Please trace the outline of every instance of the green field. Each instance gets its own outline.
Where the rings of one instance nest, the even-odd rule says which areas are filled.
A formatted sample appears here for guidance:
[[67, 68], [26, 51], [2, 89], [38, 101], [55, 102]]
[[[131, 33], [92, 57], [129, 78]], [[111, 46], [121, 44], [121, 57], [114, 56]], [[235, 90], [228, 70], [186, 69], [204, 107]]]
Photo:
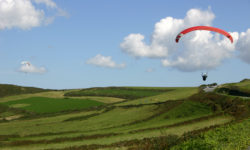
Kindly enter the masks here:
[[99, 96], [114, 97], [128, 99], [133, 99], [145, 97], [151, 96], [158, 95], [164, 92], [172, 90], [173, 89], [167, 89], [161, 88], [163, 89], [155, 88], [145, 88], [139, 87], [135, 88], [131, 87], [110, 87], [106, 88], [95, 88], [85, 89], [77, 91], [73, 91], [71, 92], [65, 93], [65, 96]]
[[115, 105], [119, 106], [132, 105], [147, 104], [163, 102], [171, 100], [177, 100], [187, 98], [192, 95], [198, 93], [198, 88], [194, 87], [175, 87], [171, 88], [167, 88], [170, 90], [155, 96], [150, 96], [143, 98], [136, 99], [128, 101], [125, 101], [121, 103]]
[[30, 98], [24, 99], [2, 103], [2, 104], [7, 105], [11, 107], [17, 108], [21, 108], [25, 110], [30, 112], [41, 113], [53, 113], [62, 111], [73, 110], [77, 110], [91, 107], [95, 106], [99, 106], [105, 104], [100, 102], [87, 99], [72, 99], [68, 98], [64, 99], [54, 98], [36, 97], [32, 97]]
[[[227, 149], [226, 144], [231, 144], [232, 148], [246, 147], [249, 143], [248, 129], [249, 121], [249, 99], [244, 99], [240, 97], [217, 93], [216, 92], [208, 93], [201, 92], [198, 87], [136, 87], [110, 87], [106, 88], [96, 88], [77, 90], [51, 91], [47, 91], [39, 93], [17, 95], [0, 98], [0, 150], [26, 150], [61, 149], [65, 150], [70, 149], [151, 149], [182, 149], [196, 143], [195, 147], [190, 148], [202, 149], [206, 145], [211, 145], [215, 148], [220, 149]], [[73, 94], [68, 96], [67, 92]], [[202, 140], [206, 141], [198, 144]], [[246, 84], [245, 81], [240, 85]], [[222, 147], [215, 147], [219, 145]]]

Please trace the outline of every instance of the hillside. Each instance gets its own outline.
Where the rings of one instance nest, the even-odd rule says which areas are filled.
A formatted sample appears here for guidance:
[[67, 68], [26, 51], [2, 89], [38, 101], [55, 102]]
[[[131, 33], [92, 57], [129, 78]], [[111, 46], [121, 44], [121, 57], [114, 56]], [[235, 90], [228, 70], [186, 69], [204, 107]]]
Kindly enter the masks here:
[[234, 96], [250, 97], [250, 79], [245, 79], [237, 83], [230, 83], [219, 86], [216, 90], [216, 92], [229, 95]]
[[32, 87], [24, 87], [15, 85], [5, 84], [0, 84], [0, 97], [4, 97], [9, 96], [22, 94], [35, 93], [43, 92], [48, 91], [49, 91], [48, 89], [44, 89]]
[[[94, 88], [78, 90], [53, 91], [31, 94], [23, 94], [18, 96], [10, 96], [1, 99], [0, 104], [5, 110], [0, 113], [0, 119], [2, 115], [2, 121], [0, 121], [0, 147], [4, 150], [11, 149], [23, 150], [54, 149], [67, 150], [74, 149], [78, 150], [93, 149], [127, 149], [131, 150], [144, 149], [152, 150], [159, 149], [181, 149], [185, 147], [189, 149], [220, 149], [227, 150], [229, 144], [233, 150], [239, 147], [245, 149], [250, 145], [249, 140], [250, 131], [249, 131], [250, 99], [236, 96], [232, 96], [225, 93], [221, 94], [216, 91], [207, 93], [201, 91], [195, 87], [109, 87], [105, 88]], [[233, 84], [241, 89], [247, 89], [248, 85], [248, 80]], [[20, 114], [23, 116], [8, 120], [7, 117], [12, 117]], [[231, 84], [220, 85], [220, 88], [227, 87]], [[231, 138], [230, 134], [235, 135], [236, 138]], [[219, 139], [216, 143], [213, 139]]]

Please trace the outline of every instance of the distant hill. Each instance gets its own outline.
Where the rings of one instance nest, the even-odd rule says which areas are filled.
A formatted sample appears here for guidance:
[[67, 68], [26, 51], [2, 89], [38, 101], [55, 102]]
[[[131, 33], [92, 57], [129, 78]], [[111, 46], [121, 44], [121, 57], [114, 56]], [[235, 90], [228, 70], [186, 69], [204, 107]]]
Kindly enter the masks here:
[[36, 93], [48, 91], [51, 91], [47, 89], [46, 89], [31, 87], [24, 87], [15, 85], [5, 84], [0, 84], [0, 97], [10, 96], [15, 95], [23, 94]]
[[245, 79], [237, 83], [230, 83], [222, 85], [216, 90], [217, 92], [226, 94], [235, 96], [239, 96], [250, 97], [250, 79]]

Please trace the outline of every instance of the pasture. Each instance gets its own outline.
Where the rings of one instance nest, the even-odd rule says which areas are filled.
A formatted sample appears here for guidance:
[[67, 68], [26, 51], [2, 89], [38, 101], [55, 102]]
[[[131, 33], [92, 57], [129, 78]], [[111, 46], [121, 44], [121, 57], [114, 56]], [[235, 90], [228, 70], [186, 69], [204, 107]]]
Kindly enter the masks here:
[[[176, 143], [173, 148], [178, 149], [179, 145], [187, 145], [191, 140], [200, 140], [191, 138], [201, 133], [205, 135], [207, 130], [214, 132], [217, 127], [224, 127], [224, 124], [230, 124], [241, 119], [249, 118], [249, 114], [248, 101], [239, 99], [235, 100], [231, 96], [205, 93], [200, 93], [197, 87], [170, 87], [166, 88], [134, 87], [120, 87], [109, 88], [96, 88], [76, 90], [53, 91], [22, 95], [5, 97], [0, 99], [0, 116], [3, 118], [7, 116], [14, 116], [23, 113], [23, 117], [10, 120], [2, 120], [0, 123], [0, 148], [4, 150], [12, 149], [23, 150], [61, 149], [65, 150], [70, 149], [146, 149], [145, 145], [154, 149], [167, 146], [163, 139], [170, 139]], [[248, 130], [243, 130], [247, 133], [236, 142], [246, 141]], [[187, 133], [193, 135], [184, 142], [183, 139]], [[25, 112], [32, 112], [39, 115], [35, 117], [30, 117], [31, 114]], [[232, 131], [225, 129], [223, 135]], [[238, 128], [238, 122], [234, 123]]]
[[133, 99], [145, 97], [151, 96], [158, 95], [164, 92], [170, 91], [173, 89], [159, 88], [151, 88], [133, 87], [108, 87], [106, 88], [96, 88], [84, 89], [77, 91], [68, 92], [63, 95], [68, 96], [90, 96], [97, 96], [114, 97], [128, 99]]
[[54, 98], [36, 97], [32, 97], [30, 98], [17, 100], [15, 101], [11, 101], [3, 103], [1, 104], [7, 105], [11, 107], [17, 108], [21, 108], [29, 112], [34, 112], [39, 114], [48, 113], [52, 113], [70, 110], [76, 110], [97, 106], [103, 105], [104, 104], [100, 102], [87, 99], [76, 99], [64, 98], [62, 99], [58, 98]]

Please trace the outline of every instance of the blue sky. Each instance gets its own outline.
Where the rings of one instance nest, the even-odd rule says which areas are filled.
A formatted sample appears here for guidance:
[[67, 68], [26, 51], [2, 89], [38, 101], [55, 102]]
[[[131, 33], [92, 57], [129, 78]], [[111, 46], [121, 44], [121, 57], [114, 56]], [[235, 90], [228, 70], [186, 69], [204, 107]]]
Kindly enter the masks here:
[[[138, 34], [143, 35], [145, 46], [152, 46], [153, 41], [158, 41], [153, 36], [156, 31], [156, 24], [166, 17], [171, 17], [175, 19], [184, 19], [190, 10], [194, 9], [201, 13], [208, 13], [213, 16], [214, 14], [214, 19], [208, 20], [209, 25], [221, 28], [229, 32], [248, 33], [247, 31], [250, 27], [250, 0], [244, 0], [239, 1], [229, 0], [192, 0], [188, 1], [184, 0], [175, 1], [159, 0], [150, 1], [140, 0], [125, 0], [127, 1], [113, 0], [100, 1], [92, 0], [76, 0], [72, 1], [60, 0], [20, 0], [28, 2], [35, 9], [33, 18], [37, 17], [38, 21], [28, 21], [22, 24], [17, 20], [23, 16], [14, 16], [19, 14], [30, 15], [24, 11], [20, 12], [15, 8], [11, 9], [11, 13], [3, 11], [3, 5], [6, 0], [0, 0], [0, 21], [4, 22], [0, 28], [0, 83], [4, 83], [55, 89], [97, 87], [102, 86], [199, 86], [200, 84], [218, 82], [216, 83], [237, 82], [245, 78], [250, 78], [250, 62], [246, 59], [250, 58], [250, 47], [246, 48], [249, 43], [244, 36], [239, 36], [238, 45], [231, 49], [223, 49], [220, 54], [213, 53], [204, 63], [197, 67], [197, 63], [183, 64], [173, 59], [169, 66], [163, 65], [162, 60], [168, 59], [168, 56], [151, 54], [150, 50], [155, 51], [154, 47], [148, 50], [146, 55], [139, 53], [135, 47], [131, 46], [131, 42], [137, 42], [132, 39], [128, 38], [129, 42], [123, 47], [121, 45], [129, 35], [134, 35], [138, 38]], [[207, 66], [206, 62], [216, 62], [212, 56], [217, 55], [224, 55], [224, 52], [232, 56], [216, 58], [218, 63]], [[207, 81], [203, 82], [200, 75], [202, 71], [208, 71], [209, 76]], [[190, 60], [187, 58], [193, 52], [190, 48], [186, 50], [190, 52], [186, 55], [179, 54], [183, 59]], [[181, 49], [185, 50], [185, 44], [176, 45], [176, 50]], [[11, 3], [20, 7], [26, 7], [20, 3], [14, 3], [18, 0], [13, 0]], [[20, 63], [24, 61], [30, 62], [31, 66]], [[165, 48], [171, 49], [166, 43]], [[191, 69], [187, 70], [182, 68], [189, 68], [188, 64]], [[40, 70], [44, 67], [46, 71]], [[216, 35], [213, 32], [208, 34]], [[36, 15], [40, 13], [44, 16]], [[185, 40], [188, 41], [188, 35]], [[174, 42], [175, 36], [172, 37]], [[12, 21], [10, 17], [14, 17]], [[160, 28], [164, 30], [164, 26]], [[220, 37], [222, 41], [224, 37]], [[199, 60], [203, 60], [204, 56]], [[12, 23], [14, 19], [15, 24]], [[189, 19], [195, 21], [195, 19]]]

